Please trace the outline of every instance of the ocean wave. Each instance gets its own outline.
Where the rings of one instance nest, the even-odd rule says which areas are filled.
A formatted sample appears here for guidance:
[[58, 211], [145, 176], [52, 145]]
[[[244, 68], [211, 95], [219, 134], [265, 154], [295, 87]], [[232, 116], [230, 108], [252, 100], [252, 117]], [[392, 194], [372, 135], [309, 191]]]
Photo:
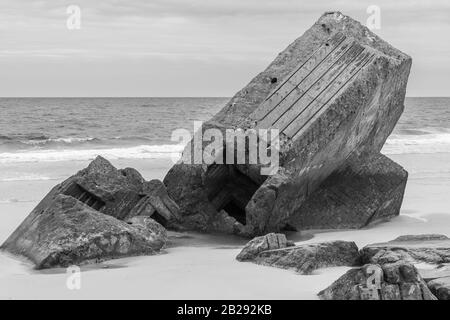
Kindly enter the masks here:
[[20, 143], [26, 144], [29, 145], [43, 145], [51, 143], [57, 143], [70, 144], [87, 142], [94, 141], [98, 140], [98, 139], [90, 137], [84, 137], [80, 138], [72, 137], [68, 137], [66, 138], [48, 138], [40, 140], [39, 139], [31, 140], [20, 141]]
[[22, 200], [14, 198], [13, 199], [1, 200], [0, 199], [0, 204], [5, 204], [20, 203], [24, 203], [33, 202], [36, 200]]
[[382, 151], [387, 154], [393, 154], [416, 153], [420, 154], [427, 153], [450, 153], [450, 129], [442, 128], [443, 129], [430, 131], [431, 130], [421, 130], [422, 132], [418, 134], [392, 134], [388, 139]]
[[19, 134], [5, 135], [1, 135], [0, 133], [0, 140], [43, 140], [51, 138], [47, 136], [42, 134], [36, 134], [30, 133], [28, 134]]
[[449, 133], [450, 135], [450, 128], [442, 127], [425, 127], [423, 128], [399, 128], [395, 131], [398, 133], [396, 134], [410, 136], [408, 135], [415, 136], [419, 136], [433, 134], [442, 134]]
[[[9, 146], [0, 151], [0, 163], [55, 161], [68, 161], [79, 160], [83, 161], [92, 159], [99, 155], [112, 159], [149, 159], [178, 157], [183, 149], [183, 145], [167, 144], [154, 144], [151, 138], [128, 135], [116, 136], [106, 139], [91, 137], [65, 137], [51, 138], [44, 135], [34, 134], [19, 136], [0, 136], [0, 140], [15, 143], [17, 139], [28, 139], [22, 141], [28, 146], [19, 148]], [[450, 128], [434, 127], [436, 128], [398, 128], [387, 140], [382, 152], [386, 154], [413, 154], [436, 153], [450, 153]]]
[[84, 137], [60, 137], [54, 138], [43, 135], [39, 136], [29, 135], [24, 136], [20, 135], [10, 136], [0, 135], [0, 144], [12, 150], [21, 150], [35, 148], [45, 149], [84, 146], [116, 146], [119, 144], [125, 144], [134, 145], [150, 143], [152, 140], [151, 138], [136, 136], [117, 136], [110, 138]]
[[26, 175], [21, 175], [13, 177], [8, 177], [0, 178], [0, 182], [8, 182], [27, 181], [42, 181], [57, 180], [57, 178], [52, 178], [47, 176], [43, 176], [31, 174], [24, 174]]
[[178, 157], [183, 150], [184, 146], [182, 145], [169, 145], [141, 145], [132, 147], [128, 147], [96, 149], [64, 149], [30, 150], [11, 152], [6, 152], [0, 153], [0, 163], [17, 163], [30, 162], [53, 161], [82, 161], [94, 159], [96, 156], [100, 155], [110, 159], [153, 159]]
[[92, 137], [62, 137], [54, 138], [44, 135], [24, 134], [26, 135], [10, 135], [12, 136], [4, 135], [0, 135], [0, 144], [11, 146], [44, 146], [48, 144], [71, 144], [89, 142], [99, 140]]

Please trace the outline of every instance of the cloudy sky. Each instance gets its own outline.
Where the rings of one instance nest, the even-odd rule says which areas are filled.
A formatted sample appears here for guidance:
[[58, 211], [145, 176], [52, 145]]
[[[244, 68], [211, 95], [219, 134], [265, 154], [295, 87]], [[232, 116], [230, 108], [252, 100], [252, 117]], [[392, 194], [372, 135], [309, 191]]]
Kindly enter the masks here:
[[[267, 65], [276, 55], [314, 23], [324, 11], [339, 10], [364, 23], [370, 15], [366, 12], [368, 5], [378, 5], [381, 10], [381, 29], [376, 31], [381, 37], [413, 57], [413, 67], [408, 88], [408, 96], [450, 96], [450, 0], [421, 1], [417, 0], [347, 0], [335, 1], [313, 0], [71, 0], [0, 0], [0, 96], [231, 96]], [[81, 9], [81, 29], [69, 30], [66, 26], [68, 5], [78, 5]]]

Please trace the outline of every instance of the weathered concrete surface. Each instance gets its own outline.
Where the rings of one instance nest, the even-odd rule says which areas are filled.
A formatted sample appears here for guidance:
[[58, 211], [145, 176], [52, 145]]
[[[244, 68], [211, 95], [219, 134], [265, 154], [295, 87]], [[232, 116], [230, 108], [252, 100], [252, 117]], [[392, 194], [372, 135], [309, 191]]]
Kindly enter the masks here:
[[315, 270], [326, 267], [341, 266], [354, 266], [359, 264], [360, 260], [358, 248], [354, 242], [340, 241], [334, 241], [321, 243], [300, 245], [296, 246], [289, 243], [283, 234], [271, 233], [265, 236], [257, 237], [250, 241], [243, 249], [236, 259], [240, 261], [250, 261], [258, 264], [280, 268], [293, 270], [301, 274], [310, 274]]
[[161, 227], [154, 221], [150, 222], [153, 228], [130, 225], [113, 217], [100, 213], [89, 206], [70, 196], [58, 194], [48, 207], [37, 214], [28, 216], [19, 230], [12, 234], [1, 247], [2, 250], [28, 258], [35, 264], [37, 269], [56, 267], [66, 267], [71, 265], [133, 255], [155, 254], [164, 246], [166, 238], [153, 231]]
[[167, 240], [166, 230], [160, 224], [176, 228], [179, 217], [179, 207], [168, 195], [163, 183], [157, 180], [146, 182], [136, 170], [129, 168], [118, 170], [102, 157], [97, 157], [89, 166], [53, 188], [5, 242], [1, 248], [12, 253], [25, 256], [32, 260], [38, 268], [45, 268], [92, 260], [107, 259], [119, 256], [156, 253]]
[[176, 203], [170, 198], [164, 185], [160, 180], [155, 179], [148, 182], [144, 181], [142, 185], [142, 189], [140, 195], [140, 199], [127, 216], [127, 220], [135, 216], [148, 216], [153, 218], [166, 226], [174, 226], [180, 218], [180, 209]]
[[[318, 223], [319, 219], [309, 218], [320, 210], [319, 206], [313, 204], [316, 193], [308, 204], [309, 199], [331, 175], [348, 170], [362, 174], [360, 179], [348, 177], [348, 189], [352, 190], [362, 179], [367, 182], [366, 190], [376, 190], [372, 206], [366, 198], [359, 208], [367, 212], [348, 211], [354, 203], [346, 200], [333, 221], [329, 217], [331, 209], [325, 214], [329, 219], [323, 223], [330, 227], [362, 226], [372, 221], [397, 215], [400, 207], [406, 176], [403, 170], [378, 154], [404, 109], [404, 99], [411, 63], [411, 58], [382, 40], [361, 24], [338, 12], [325, 13], [314, 25], [276, 57], [270, 65], [232, 98], [222, 110], [203, 126], [203, 131], [209, 128], [217, 128], [223, 132], [229, 128], [254, 129], [280, 129], [280, 168], [277, 174], [268, 177], [260, 175], [260, 165], [250, 165], [192, 164], [184, 158], [169, 171], [164, 180], [170, 196], [180, 205], [184, 227], [215, 232], [214, 222], [222, 210], [237, 220], [242, 225], [234, 228], [224, 228], [245, 235], [255, 235], [280, 231], [291, 221], [298, 221], [297, 228], [309, 228]], [[370, 154], [370, 163], [367, 169], [355, 168], [350, 159], [358, 158]], [[330, 190], [324, 190], [322, 195], [329, 198]], [[330, 205], [337, 207], [340, 197]], [[396, 176], [389, 182], [389, 175], [394, 172]], [[368, 181], [368, 177], [376, 177], [376, 182]], [[229, 151], [229, 145], [224, 145], [225, 153]], [[185, 154], [191, 149], [193, 145], [188, 145]]]
[[432, 294], [423, 280], [413, 265], [405, 262], [382, 264], [368, 264], [358, 268], [351, 269], [327, 288], [323, 290], [318, 294], [321, 299], [328, 300], [436, 300], [436, 297]]
[[295, 213], [290, 220], [290, 225], [303, 229], [314, 229], [361, 228], [369, 224], [398, 215], [402, 202], [408, 174], [402, 167], [380, 153], [366, 154], [349, 159], [343, 170], [335, 172], [328, 177], [317, 190], [313, 192]]

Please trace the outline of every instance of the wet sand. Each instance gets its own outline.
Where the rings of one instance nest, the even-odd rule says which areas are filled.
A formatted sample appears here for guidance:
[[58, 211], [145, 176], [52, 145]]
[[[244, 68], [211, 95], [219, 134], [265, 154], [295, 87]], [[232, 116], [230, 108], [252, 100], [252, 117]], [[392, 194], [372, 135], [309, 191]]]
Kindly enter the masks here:
[[[144, 256], [113, 260], [101, 264], [82, 267], [80, 290], [69, 290], [66, 285], [68, 277], [65, 269], [35, 271], [27, 261], [0, 253], [0, 299], [87, 299], [92, 298], [119, 299], [317, 299], [316, 294], [330, 284], [349, 268], [343, 267], [322, 269], [309, 276], [299, 275], [295, 272], [247, 263], [236, 262], [235, 258], [246, 241], [235, 237], [217, 236], [192, 233], [181, 234], [171, 233], [171, 242], [163, 255]], [[290, 233], [287, 237], [299, 244], [332, 240], [353, 240], [360, 247], [370, 243], [387, 241], [404, 234], [439, 233], [450, 236], [450, 153], [435, 154], [415, 154], [389, 155], [392, 159], [405, 167], [410, 175], [400, 216], [387, 222], [371, 226], [361, 230], [311, 231], [300, 233]], [[30, 163], [26, 169], [17, 167], [12, 164], [2, 168], [3, 174], [22, 169], [25, 178], [33, 174], [32, 179], [10, 181], [6, 178], [0, 181], [0, 242], [4, 241], [39, 201], [53, 186], [87, 165], [85, 161], [76, 162]], [[170, 160], [123, 160], [112, 161], [118, 167], [135, 167], [148, 179], [163, 177], [172, 164]]]

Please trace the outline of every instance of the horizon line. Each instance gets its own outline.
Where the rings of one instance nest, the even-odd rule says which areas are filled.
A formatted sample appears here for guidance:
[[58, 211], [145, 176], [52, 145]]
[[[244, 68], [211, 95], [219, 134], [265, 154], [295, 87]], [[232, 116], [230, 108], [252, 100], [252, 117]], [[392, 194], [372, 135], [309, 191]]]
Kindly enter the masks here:
[[[234, 96], [0, 96], [0, 99], [17, 99], [24, 98], [22, 99], [44, 98], [101, 98], [155, 98], [231, 98]], [[426, 95], [422, 96], [416, 96], [410, 95], [412, 96], [405, 96], [405, 98], [450, 98], [450, 96], [430, 96]]]

